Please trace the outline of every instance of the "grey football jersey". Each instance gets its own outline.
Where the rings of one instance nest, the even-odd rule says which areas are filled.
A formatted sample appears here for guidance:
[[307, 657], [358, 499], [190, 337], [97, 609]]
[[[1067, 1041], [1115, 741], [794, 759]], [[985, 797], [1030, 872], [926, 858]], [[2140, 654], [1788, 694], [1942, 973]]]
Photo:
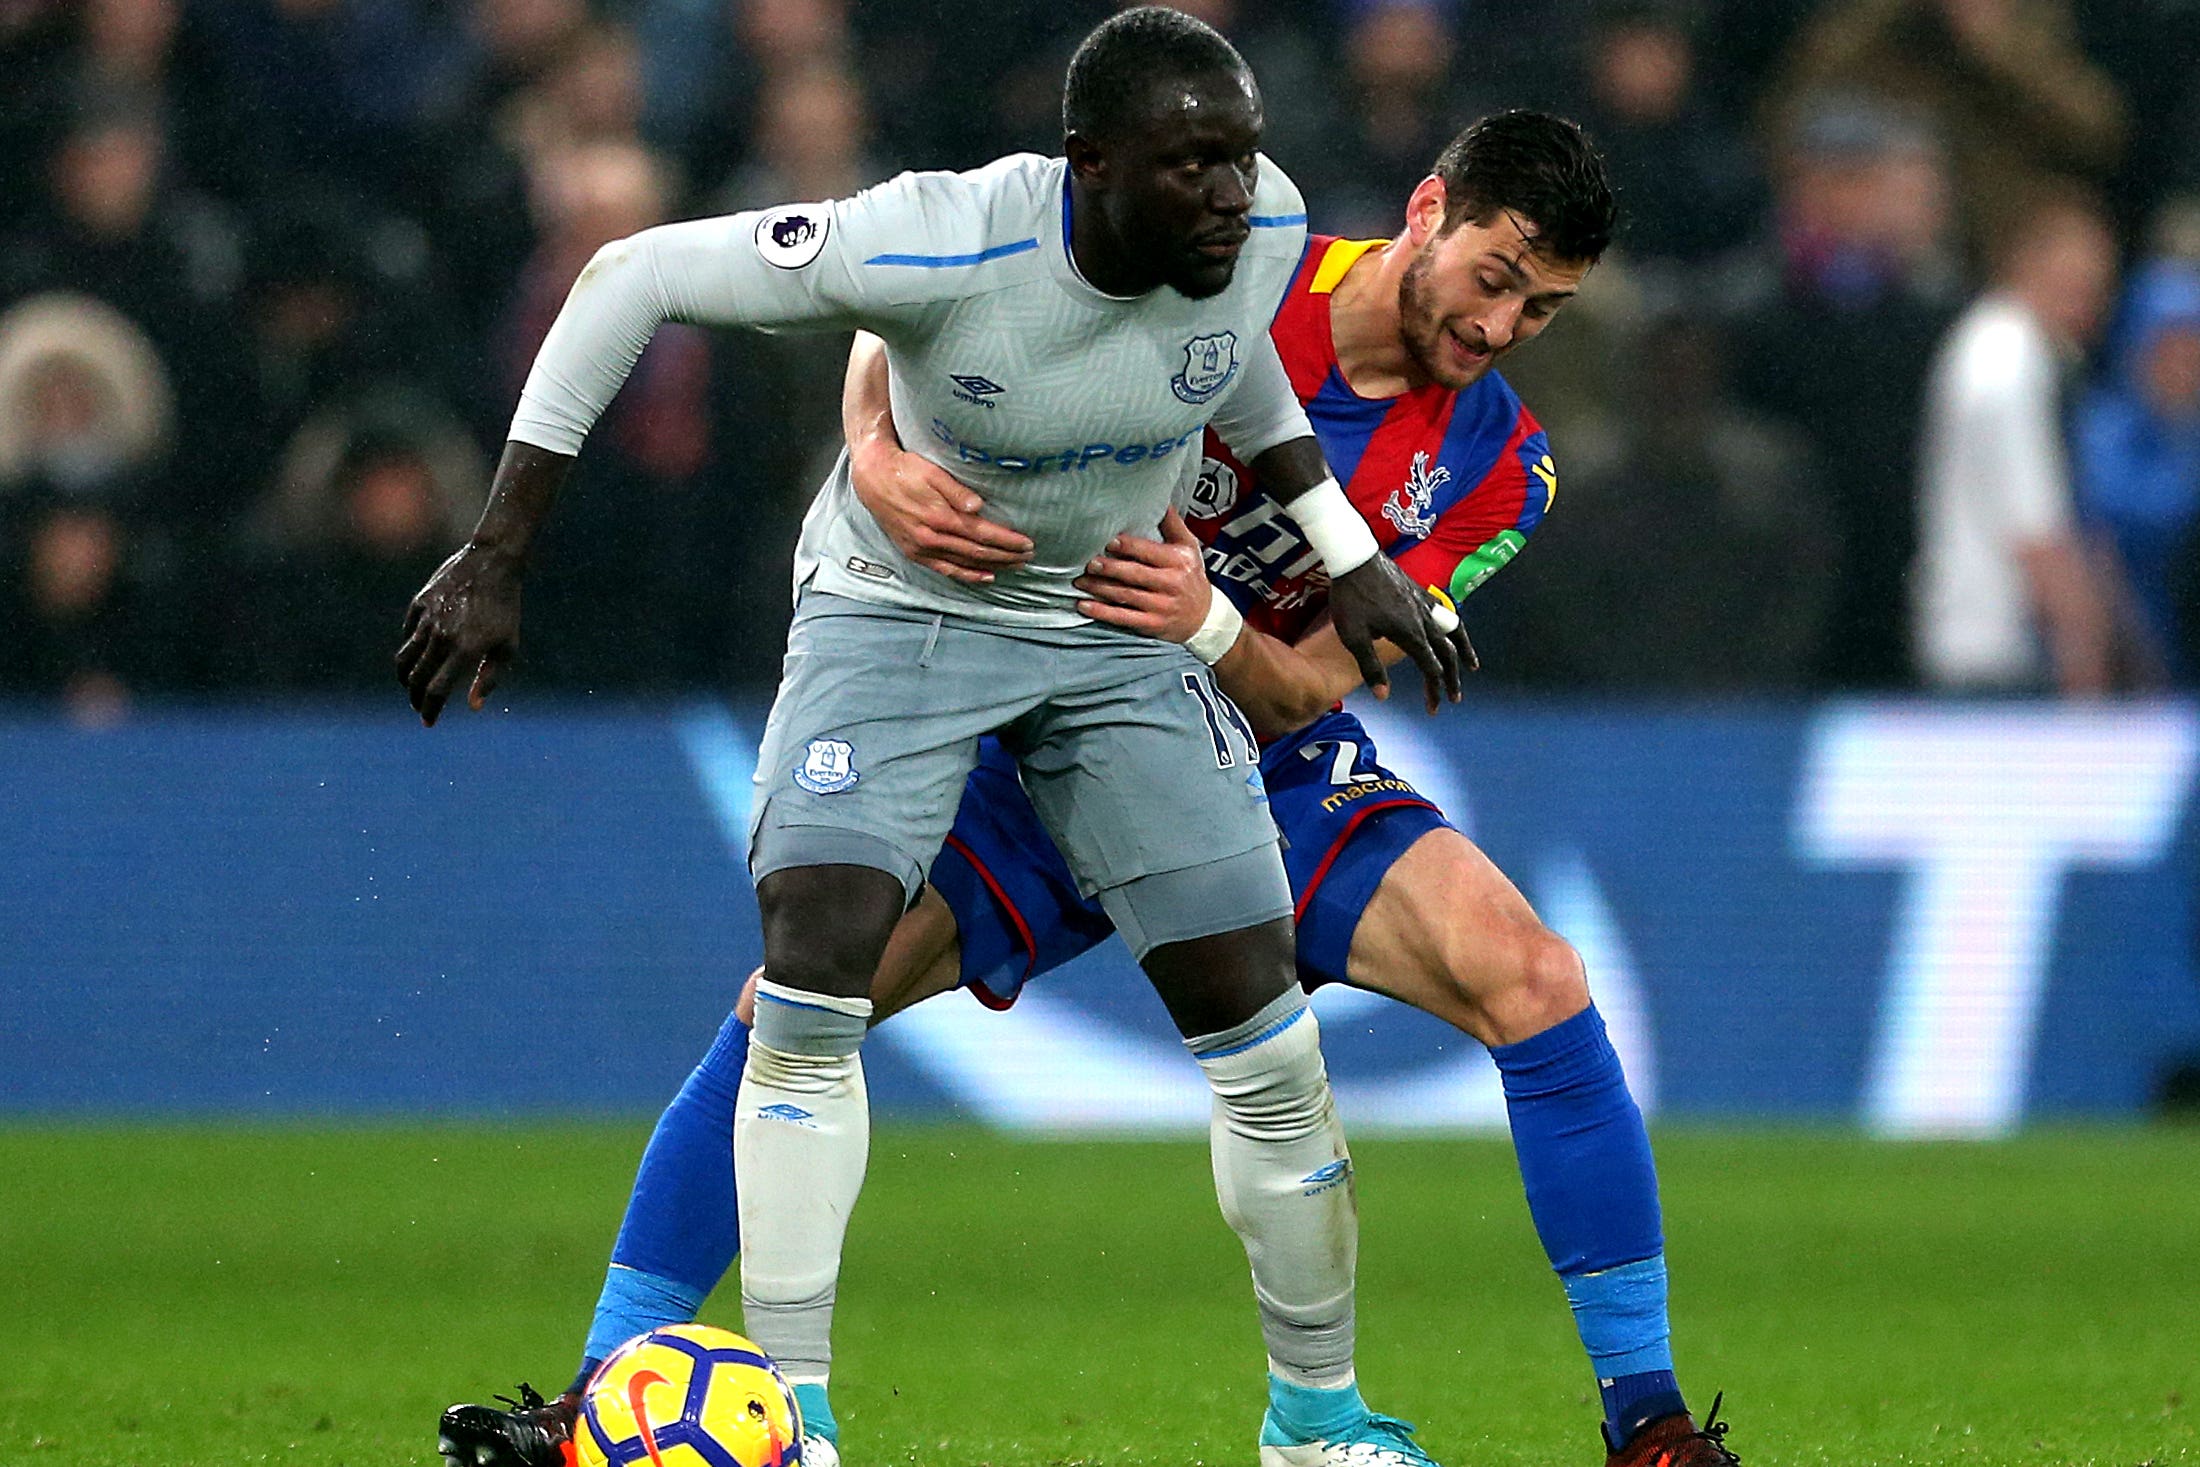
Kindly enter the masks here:
[[582, 275], [532, 371], [511, 430], [513, 439], [572, 454], [660, 321], [873, 330], [887, 342], [894, 419], [904, 445], [943, 465], [985, 497], [989, 516], [1032, 537], [1033, 561], [985, 586], [966, 586], [906, 561], [854, 495], [844, 453], [807, 515], [796, 557], [796, 582], [863, 600], [1038, 627], [1076, 624], [1074, 578], [1117, 532], [1154, 533], [1161, 515], [1201, 463], [1200, 434], [1210, 422], [1241, 459], [1312, 431], [1266, 333], [1306, 244], [1304, 203], [1290, 179], [1263, 157], [1248, 239], [1228, 289], [1196, 302], [1166, 287], [1129, 300], [1104, 296], [1081, 279], [1067, 249], [1070, 204], [1064, 160], [1019, 154], [966, 173], [908, 173], [843, 201], [789, 206], [661, 227], [606, 248]]

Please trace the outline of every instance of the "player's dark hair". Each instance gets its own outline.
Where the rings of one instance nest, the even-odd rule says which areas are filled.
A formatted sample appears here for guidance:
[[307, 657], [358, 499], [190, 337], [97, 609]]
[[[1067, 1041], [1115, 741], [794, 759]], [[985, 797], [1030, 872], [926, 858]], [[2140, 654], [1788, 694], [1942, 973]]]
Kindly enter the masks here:
[[1444, 227], [1447, 232], [1463, 223], [1487, 224], [1502, 212], [1512, 212], [1533, 226], [1536, 249], [1559, 260], [1596, 262], [1610, 243], [1617, 223], [1617, 208], [1605, 163], [1578, 125], [1552, 114], [1513, 109], [1487, 117], [1471, 125], [1445, 148], [1431, 171], [1444, 182], [1447, 200]]
[[1063, 94], [1063, 130], [1099, 141], [1119, 137], [1142, 122], [1157, 85], [1218, 74], [1251, 74], [1242, 56], [1219, 32], [1197, 18], [1163, 6], [1142, 6], [1120, 12], [1095, 28], [1080, 44], [1069, 63]]

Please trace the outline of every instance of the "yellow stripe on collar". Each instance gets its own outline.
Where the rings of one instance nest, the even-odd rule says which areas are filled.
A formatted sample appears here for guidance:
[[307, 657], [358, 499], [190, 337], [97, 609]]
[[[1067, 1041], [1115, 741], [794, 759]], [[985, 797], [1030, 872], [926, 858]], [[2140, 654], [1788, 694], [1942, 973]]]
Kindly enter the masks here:
[[1331, 294], [1354, 263], [1370, 250], [1386, 245], [1389, 241], [1381, 239], [1359, 240], [1337, 239], [1329, 244], [1310, 284], [1310, 294]]

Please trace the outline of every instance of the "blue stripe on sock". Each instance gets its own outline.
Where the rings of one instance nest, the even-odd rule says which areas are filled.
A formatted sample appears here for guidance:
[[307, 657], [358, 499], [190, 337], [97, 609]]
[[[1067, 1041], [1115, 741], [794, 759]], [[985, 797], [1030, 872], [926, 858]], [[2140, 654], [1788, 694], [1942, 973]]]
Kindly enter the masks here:
[[692, 1322], [704, 1301], [704, 1293], [681, 1286], [673, 1280], [615, 1265], [607, 1273], [584, 1352], [586, 1358], [600, 1362], [627, 1340], [666, 1324]]
[[1285, 1031], [1311, 1011], [1308, 1007], [1302, 1006], [1289, 1015], [1265, 1027], [1247, 1039], [1223, 1049], [1208, 1051], [1194, 1051], [1198, 1059], [1208, 1060], [1233, 1056], [1247, 1051], [1274, 1038]]
[[1667, 1312], [1667, 1270], [1662, 1256], [1598, 1273], [1572, 1276], [1562, 1280], [1581, 1338], [1600, 1379], [1652, 1371], [1672, 1370]]
[[841, 1009], [825, 1002], [810, 1002], [799, 994], [765, 991], [760, 987], [755, 995], [757, 1002], [783, 1005], [792, 1008], [840, 1014]]

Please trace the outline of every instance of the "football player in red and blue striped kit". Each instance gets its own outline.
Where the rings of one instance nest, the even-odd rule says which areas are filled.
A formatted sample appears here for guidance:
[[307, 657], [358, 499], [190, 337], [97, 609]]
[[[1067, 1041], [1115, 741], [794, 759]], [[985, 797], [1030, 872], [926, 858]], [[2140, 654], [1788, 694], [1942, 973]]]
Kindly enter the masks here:
[[[1340, 365], [1331, 312], [1339, 285], [1390, 241], [1337, 239], [1314, 235], [1271, 330], [1292, 382], [1349, 497], [1403, 569], [1458, 601], [1515, 555], [1549, 508], [1557, 487], [1554, 465], [1541, 427], [1501, 377], [1485, 371], [1457, 391], [1432, 378], [1394, 396], [1370, 397], [1356, 390]], [[1319, 565], [1289, 519], [1220, 441], [1209, 434], [1202, 474], [1184, 514], [1203, 546], [1207, 573], [1238, 603], [1249, 627], [1296, 644], [1324, 618]], [[1543, 315], [1557, 308], [1556, 298], [1529, 306]]]
[[[1658, 1186], [1647, 1134], [1574, 948], [1542, 924], [1516, 887], [1428, 800], [1380, 763], [1372, 737], [1339, 700], [1367, 675], [1328, 623], [1326, 585], [1300, 529], [1210, 434], [1197, 487], [1155, 538], [1121, 535], [1087, 569], [1082, 610], [1095, 619], [1186, 644], [1213, 668], [1217, 758], [1233, 757], [1225, 723], [1249, 721], [1295, 897], [1299, 964], [1308, 984], [1344, 982], [1413, 1004], [1484, 1042], [1498, 1066], [1530, 1211], [1599, 1381], [1608, 1467], [1719, 1467], [1734, 1462], [1714, 1410], [1699, 1429], [1673, 1374]], [[1313, 236], [1271, 327], [1281, 358], [1347, 496], [1401, 568], [1454, 604], [1510, 562], [1553, 504], [1557, 473], [1543, 430], [1492, 365], [1539, 333], [1579, 287], [1610, 239], [1616, 213], [1602, 163], [1576, 126], [1546, 114], [1514, 111], [1482, 120], [1453, 141], [1411, 196], [1398, 238], [1363, 242]], [[925, 895], [897, 932], [873, 992], [875, 1020], [958, 985], [994, 1008], [1011, 1004], [1024, 983], [1105, 941], [1112, 929], [1052, 845], [1018, 783], [1014, 760], [996, 747], [982, 757]], [[645, 1155], [585, 1353], [592, 1362], [634, 1332], [691, 1318], [736, 1254], [730, 1115], [747, 1039], [743, 1005], [666, 1114]], [[849, 433], [859, 496], [907, 557], [945, 575], [974, 580], [1020, 562], [1030, 542], [983, 517], [977, 495], [893, 440], [882, 358], [860, 349], [850, 371]], [[1349, 1405], [1271, 1381], [1271, 1408], [1314, 1417]], [[1401, 1438], [1397, 1460], [1427, 1460]]]
[[[1531, 1212], [1599, 1380], [1608, 1463], [1664, 1467], [1730, 1462], [1715, 1409], [1699, 1431], [1672, 1371], [1657, 1177], [1646, 1133], [1574, 949], [1540, 922], [1513, 884], [1423, 796], [1382, 765], [1365, 727], [1337, 703], [1363, 676], [1326, 622], [1320, 574], [1303, 537], [1245, 469], [1214, 439], [1183, 515], [1156, 540], [1121, 536], [1087, 573], [1087, 615], [1194, 646], [1212, 635], [1214, 678], [1263, 740], [1261, 766], [1294, 892], [1301, 974], [1387, 993], [1452, 1023], [1487, 1044], [1499, 1070]], [[1508, 113], [1469, 128], [1409, 199], [1405, 232], [1390, 242], [1312, 238], [1270, 333], [1333, 468], [1386, 550], [1410, 575], [1457, 603], [1510, 561], [1552, 506], [1558, 485], [1543, 430], [1492, 364], [1539, 333], [1585, 278], [1610, 234], [1613, 206], [1594, 152], [1571, 123], [1539, 113]], [[961, 983], [994, 1004], [1108, 935], [1016, 791], [1009, 762], [989, 757], [974, 776], [955, 834], [931, 875], [954, 919]]]

